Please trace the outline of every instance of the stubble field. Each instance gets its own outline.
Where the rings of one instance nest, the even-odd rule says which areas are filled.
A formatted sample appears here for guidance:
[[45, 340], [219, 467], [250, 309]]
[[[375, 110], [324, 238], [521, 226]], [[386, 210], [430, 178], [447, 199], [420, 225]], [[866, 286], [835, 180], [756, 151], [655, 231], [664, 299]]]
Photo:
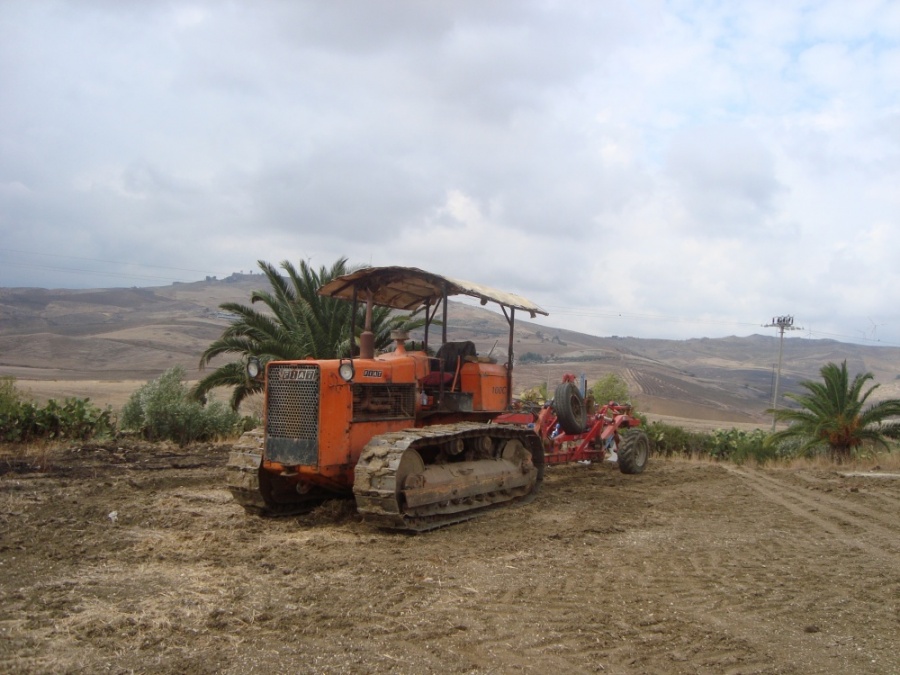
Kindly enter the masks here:
[[332, 502], [307, 516], [276, 520], [247, 517], [223, 488], [226, 446], [169, 447], [134, 444], [78, 447], [38, 453], [5, 447], [0, 458], [0, 671], [18, 673], [745, 673], [897, 673], [900, 669], [897, 636], [900, 632], [900, 481], [879, 471], [856, 477], [824, 468], [762, 469], [653, 458], [642, 476], [622, 476], [613, 464], [551, 467], [539, 498], [527, 506], [495, 512], [457, 526], [415, 536], [380, 531], [361, 521], [347, 503]]

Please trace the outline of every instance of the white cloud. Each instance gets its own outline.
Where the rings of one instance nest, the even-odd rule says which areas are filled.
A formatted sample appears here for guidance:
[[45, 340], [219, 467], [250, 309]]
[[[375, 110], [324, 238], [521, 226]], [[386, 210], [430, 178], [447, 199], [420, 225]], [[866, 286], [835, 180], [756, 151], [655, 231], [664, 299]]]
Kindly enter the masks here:
[[863, 318], [878, 322], [880, 338], [900, 340], [900, 313], [891, 297], [899, 281], [892, 258], [900, 219], [900, 10], [897, 3], [880, 0], [804, 2], [470, 2], [230, 3], [177, 1], [169, 3], [3, 3], [0, 9], [0, 232], [0, 285], [102, 285], [122, 282], [88, 272], [107, 272], [106, 258], [143, 265], [144, 276], [185, 278], [170, 267], [221, 275], [255, 266], [255, 260], [309, 259], [324, 265], [345, 254], [352, 262], [416, 265], [519, 292], [555, 312], [549, 320], [598, 333], [680, 337], [748, 332], [772, 314], [791, 313], [833, 335]]

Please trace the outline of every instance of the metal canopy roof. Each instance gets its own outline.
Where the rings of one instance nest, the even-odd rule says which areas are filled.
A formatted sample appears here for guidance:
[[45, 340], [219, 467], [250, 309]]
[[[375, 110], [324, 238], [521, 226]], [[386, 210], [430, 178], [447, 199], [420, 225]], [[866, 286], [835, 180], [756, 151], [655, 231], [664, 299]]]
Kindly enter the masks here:
[[352, 300], [355, 287], [359, 300], [365, 300], [368, 293], [372, 293], [374, 304], [409, 311], [413, 311], [427, 304], [432, 306], [446, 295], [466, 295], [477, 298], [484, 304], [489, 301], [508, 307], [527, 311], [533, 319], [536, 314], [549, 315], [546, 311], [523, 297], [470, 282], [427, 272], [417, 268], [393, 266], [365, 268], [336, 278], [319, 288], [318, 293], [324, 296]]

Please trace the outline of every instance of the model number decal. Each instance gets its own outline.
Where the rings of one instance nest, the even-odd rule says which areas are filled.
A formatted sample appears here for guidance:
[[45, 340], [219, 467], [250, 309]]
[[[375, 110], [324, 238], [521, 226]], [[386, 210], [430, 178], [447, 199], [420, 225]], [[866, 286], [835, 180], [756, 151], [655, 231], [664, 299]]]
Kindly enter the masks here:
[[370, 377], [381, 378], [383, 374], [383, 370], [364, 370], [363, 375], [365, 377]]

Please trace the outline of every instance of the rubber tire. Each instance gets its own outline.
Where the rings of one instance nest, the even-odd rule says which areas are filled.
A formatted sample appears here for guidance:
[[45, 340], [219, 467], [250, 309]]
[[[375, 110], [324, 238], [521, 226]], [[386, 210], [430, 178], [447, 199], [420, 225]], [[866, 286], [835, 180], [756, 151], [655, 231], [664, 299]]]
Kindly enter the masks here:
[[619, 469], [623, 474], [638, 474], [644, 472], [650, 453], [650, 444], [648, 435], [642, 431], [633, 430], [626, 433], [623, 438], [617, 452]]
[[586, 412], [584, 402], [578, 387], [572, 382], [566, 381], [557, 386], [554, 397], [554, 407], [560, 427], [568, 434], [580, 434], [585, 431], [586, 423]]

